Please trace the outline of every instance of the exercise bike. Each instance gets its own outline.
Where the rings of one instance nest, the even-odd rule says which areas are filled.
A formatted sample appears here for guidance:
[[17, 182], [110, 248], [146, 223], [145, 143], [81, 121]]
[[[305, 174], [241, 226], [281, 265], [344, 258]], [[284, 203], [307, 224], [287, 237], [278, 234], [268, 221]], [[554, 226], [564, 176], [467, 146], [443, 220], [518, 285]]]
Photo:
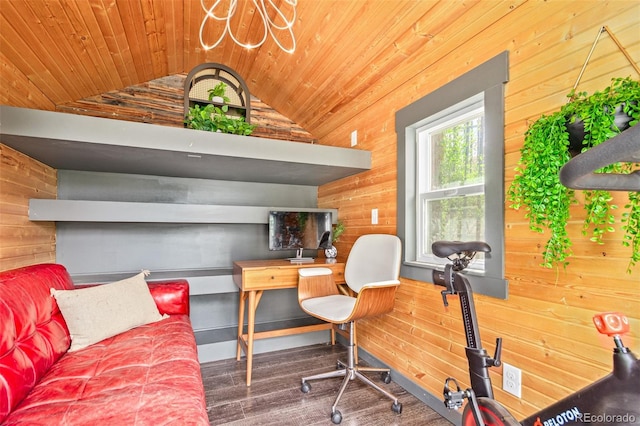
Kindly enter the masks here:
[[471, 388], [462, 390], [454, 378], [447, 378], [443, 392], [445, 405], [450, 409], [459, 409], [467, 399], [462, 415], [462, 425], [513, 425], [560, 426], [566, 424], [627, 424], [640, 422], [640, 361], [623, 343], [620, 336], [629, 331], [628, 319], [621, 313], [605, 313], [594, 316], [594, 323], [599, 332], [613, 338], [613, 370], [610, 374], [544, 409], [518, 422], [510, 412], [494, 399], [489, 368], [501, 366], [502, 339], [498, 337], [494, 355], [490, 356], [482, 346], [479, 331], [472, 290], [468, 280], [462, 272], [469, 264], [477, 252], [489, 253], [492, 249], [484, 242], [439, 241], [432, 244], [432, 251], [435, 256], [448, 259], [452, 262], [446, 265], [444, 271], [433, 271], [433, 282], [446, 288], [441, 292], [444, 305], [448, 306], [447, 296], [458, 295], [460, 303], [467, 344], [465, 351], [468, 360]]

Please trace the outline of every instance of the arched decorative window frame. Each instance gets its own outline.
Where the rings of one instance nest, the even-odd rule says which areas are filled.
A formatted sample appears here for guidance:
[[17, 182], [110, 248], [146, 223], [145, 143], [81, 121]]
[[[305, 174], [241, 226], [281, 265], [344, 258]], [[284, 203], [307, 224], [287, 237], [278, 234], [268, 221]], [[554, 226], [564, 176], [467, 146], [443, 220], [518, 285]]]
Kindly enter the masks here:
[[[240, 104], [229, 103], [229, 107], [244, 112], [245, 121], [251, 123], [251, 96], [247, 85], [243, 78], [233, 69], [225, 65], [217, 63], [203, 63], [193, 68], [186, 77], [184, 85], [184, 116], [187, 117], [190, 107], [197, 103], [202, 105], [212, 103], [207, 99], [197, 99], [190, 96], [191, 88], [199, 82], [206, 79], [211, 79], [224, 82], [229, 88], [237, 94], [241, 102]], [[237, 81], [237, 83], [232, 81], [223, 74], [225, 73], [232, 75]], [[200, 74], [206, 70], [212, 70], [214, 73], [204, 74]]]

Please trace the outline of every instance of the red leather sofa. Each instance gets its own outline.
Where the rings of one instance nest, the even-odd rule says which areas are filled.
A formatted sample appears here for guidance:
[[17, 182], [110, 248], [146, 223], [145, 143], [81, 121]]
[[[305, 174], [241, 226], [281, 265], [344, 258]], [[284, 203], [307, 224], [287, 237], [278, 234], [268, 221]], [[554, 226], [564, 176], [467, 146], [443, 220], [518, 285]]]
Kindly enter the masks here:
[[77, 351], [69, 352], [70, 334], [50, 289], [67, 290], [75, 288], [66, 268], [57, 264], [42, 264], [0, 272], [0, 424], [57, 425], [209, 425], [195, 341], [189, 318], [189, 289], [187, 280], [179, 280], [148, 283], [160, 314], [168, 314], [168, 318], [154, 323], [137, 327]]

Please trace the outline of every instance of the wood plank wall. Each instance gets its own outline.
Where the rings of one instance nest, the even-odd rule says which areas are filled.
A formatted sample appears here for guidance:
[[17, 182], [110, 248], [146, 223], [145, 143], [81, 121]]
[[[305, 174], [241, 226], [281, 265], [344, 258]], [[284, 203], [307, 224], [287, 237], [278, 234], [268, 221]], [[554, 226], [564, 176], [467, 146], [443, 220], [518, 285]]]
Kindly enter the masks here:
[[[347, 228], [337, 246], [341, 260], [357, 236], [366, 233], [394, 233], [396, 229], [396, 153], [395, 112], [505, 50], [510, 51], [510, 81], [506, 88], [506, 149], [505, 188], [511, 183], [527, 126], [541, 115], [559, 108], [572, 87], [600, 27], [607, 24], [634, 59], [640, 59], [640, 8], [635, 2], [491, 2], [503, 16], [493, 21], [473, 21], [454, 36], [466, 39], [454, 51], [440, 52], [441, 40], [425, 41], [424, 54], [429, 67], [416, 72], [419, 62], [413, 61], [404, 74], [392, 76], [397, 88], [378, 87], [371, 90], [393, 93], [376, 102], [368, 102], [369, 92], [360, 98], [352, 118], [340, 122], [337, 117], [323, 124], [331, 129], [319, 139], [321, 144], [348, 146], [351, 131], [358, 130], [358, 147], [373, 151], [373, 167], [371, 171], [322, 186], [319, 191], [319, 205], [337, 208]], [[629, 274], [624, 274], [630, 254], [629, 249], [621, 246], [621, 232], [607, 235], [605, 245], [592, 244], [579, 232], [583, 215], [580, 205], [575, 207], [569, 228], [574, 240], [574, 256], [566, 270], [547, 270], [538, 266], [546, 237], [529, 231], [523, 214], [506, 207], [506, 276], [510, 283], [508, 301], [477, 296], [477, 307], [484, 343], [492, 353], [496, 336], [503, 337], [503, 361], [522, 369], [522, 399], [517, 398], [501, 390], [502, 368], [492, 370], [497, 399], [521, 419], [606, 374], [611, 367], [611, 343], [597, 334], [591, 322], [593, 313], [611, 310], [623, 310], [631, 318], [632, 334], [624, 340], [636, 353], [640, 352], [640, 264]], [[459, 305], [452, 303], [448, 309], [443, 308], [439, 286], [404, 279], [398, 293], [393, 314], [367, 321], [359, 327], [359, 343], [366, 349], [435, 395], [440, 395], [446, 378], [453, 375], [469, 386]], [[606, 33], [601, 38], [578, 89], [591, 92], [606, 87], [613, 76], [639, 77]], [[379, 225], [370, 225], [370, 213], [373, 208], [379, 209]], [[437, 62], [427, 55], [442, 54]], [[616, 194], [622, 205], [625, 198]]]
[[[187, 73], [158, 78], [142, 84], [129, 86], [121, 90], [116, 90], [56, 106], [56, 111], [60, 112], [93, 116], [98, 117], [179, 127], [183, 127], [184, 111], [184, 85]], [[260, 100], [251, 96], [251, 124], [256, 126], [251, 136], [309, 143], [318, 142], [310, 133]]]
[[57, 192], [57, 175], [55, 170], [0, 143], [0, 270], [5, 270], [37, 263], [55, 262], [55, 224], [46, 222], [31, 222], [28, 218], [28, 204], [30, 198], [38, 198], [55, 199]]

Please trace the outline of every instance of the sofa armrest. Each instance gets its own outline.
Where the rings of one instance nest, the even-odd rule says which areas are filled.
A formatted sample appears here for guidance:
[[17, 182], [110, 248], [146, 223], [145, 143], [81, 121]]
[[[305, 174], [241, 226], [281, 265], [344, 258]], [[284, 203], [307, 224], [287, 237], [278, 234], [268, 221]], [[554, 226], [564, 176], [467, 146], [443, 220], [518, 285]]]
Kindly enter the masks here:
[[160, 314], [167, 314], [171, 315], [182, 314], [189, 315], [190, 310], [189, 299], [189, 285], [187, 280], [181, 279], [177, 280], [155, 281], [148, 283], [151, 294], [158, 307]]

